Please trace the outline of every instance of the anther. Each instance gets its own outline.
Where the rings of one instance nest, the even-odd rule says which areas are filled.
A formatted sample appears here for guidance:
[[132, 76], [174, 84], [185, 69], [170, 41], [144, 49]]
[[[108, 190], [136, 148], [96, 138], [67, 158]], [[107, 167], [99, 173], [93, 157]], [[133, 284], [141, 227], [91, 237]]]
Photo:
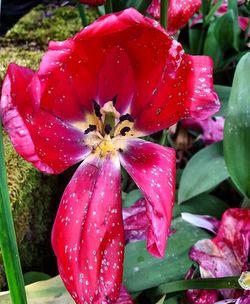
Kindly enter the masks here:
[[132, 116], [128, 113], [126, 114], [125, 114], [121, 116], [120, 116], [119, 120], [121, 121], [119, 122], [125, 121], [126, 121], [126, 120], [130, 122], [134, 122], [134, 120]]
[[102, 116], [100, 109], [101, 109], [100, 105], [94, 100], [93, 100], [95, 115], [99, 118], [103, 117]]
[[84, 134], [87, 134], [91, 132], [96, 130], [96, 125], [94, 125], [90, 124], [88, 128], [84, 131]]
[[111, 125], [110, 124], [106, 124], [105, 127], [105, 132], [108, 136], [109, 135], [112, 129]]
[[120, 132], [121, 135], [123, 136], [127, 135], [125, 134], [131, 130], [131, 128], [126, 126], [127, 127], [122, 128]]

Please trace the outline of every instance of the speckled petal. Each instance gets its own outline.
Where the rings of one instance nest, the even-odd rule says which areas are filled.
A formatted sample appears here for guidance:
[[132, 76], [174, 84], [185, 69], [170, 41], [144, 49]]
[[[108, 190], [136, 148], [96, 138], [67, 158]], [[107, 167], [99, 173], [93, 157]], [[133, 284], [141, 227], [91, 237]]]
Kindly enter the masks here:
[[12, 64], [8, 68], [7, 74], [3, 84], [0, 106], [0, 111], [4, 127], [10, 138], [17, 152], [24, 158], [40, 170], [49, 173], [59, 173], [74, 164], [85, 158], [89, 151], [83, 142], [84, 134], [54, 116], [39, 108], [39, 99], [37, 99], [32, 86], [33, 78], [34, 74], [32, 70]]
[[133, 304], [133, 301], [126, 288], [122, 285], [120, 290], [120, 294], [118, 299], [116, 303], [117, 304]]
[[177, 71], [171, 76], [166, 73], [160, 86], [151, 100], [151, 103], [140, 109], [140, 114], [137, 118], [135, 125], [136, 128], [145, 134], [149, 134], [169, 127], [181, 119], [190, 117], [195, 118], [204, 119], [210, 116], [219, 110], [220, 104], [217, 96], [213, 89], [212, 73], [213, 71], [212, 62], [211, 58], [204, 56], [196, 56], [184, 55]]
[[143, 193], [146, 199], [147, 215], [149, 220], [147, 248], [152, 255], [159, 257], [163, 257], [165, 252], [166, 242], [169, 235], [173, 204], [174, 200], [175, 178], [175, 153], [174, 149], [165, 147], [138, 139], [132, 139], [127, 141], [127, 147], [120, 155], [120, 159], [122, 164], [136, 183]]
[[122, 114], [130, 111], [134, 119], [141, 111], [141, 106], [149, 104], [156, 88], [161, 84], [164, 73], [173, 74], [180, 64], [183, 50], [180, 44], [170, 38], [157, 22], [143, 16], [134, 9], [130, 8], [115, 14], [107, 15], [100, 18], [95, 22], [64, 42], [54, 42], [50, 43], [48, 52], [44, 56], [38, 72], [41, 83], [42, 104], [45, 109], [64, 119], [75, 121], [84, 119], [84, 113], [92, 110], [92, 100], [94, 99], [102, 105], [117, 95], [116, 109]]
[[[238, 209], [228, 209], [223, 215], [216, 237], [211, 240], [200, 240], [193, 246], [190, 252], [190, 257], [199, 264], [202, 277], [208, 278], [212, 277], [216, 278], [220, 277], [235, 276], [240, 275], [242, 271], [245, 271], [248, 266], [248, 259], [250, 247], [250, 210], [246, 209]], [[234, 297], [234, 291], [226, 290], [221, 291], [225, 298]]]
[[[170, 34], [174, 34], [181, 28], [186, 25], [188, 21], [194, 14], [194, 13], [198, 11], [201, 5], [201, 0], [169, 0], [168, 15], [168, 23], [167, 32]], [[160, 0], [153, 0], [147, 11], [151, 15], [158, 20], [160, 19]]]
[[120, 180], [120, 168], [118, 158], [95, 158], [92, 154], [83, 162], [77, 170], [66, 189], [63, 195], [54, 225], [52, 235], [52, 243], [54, 251], [57, 257], [59, 271], [66, 287], [74, 299], [76, 303], [103, 303], [107, 304], [118, 299], [122, 279], [123, 265], [124, 235], [121, 207]]
[[146, 202], [144, 198], [142, 198], [135, 202], [131, 207], [127, 208], [123, 208], [122, 212], [123, 216], [123, 219], [125, 234], [126, 243], [136, 241], [142, 240], [146, 240], [147, 236], [148, 224], [148, 219], [147, 215]]

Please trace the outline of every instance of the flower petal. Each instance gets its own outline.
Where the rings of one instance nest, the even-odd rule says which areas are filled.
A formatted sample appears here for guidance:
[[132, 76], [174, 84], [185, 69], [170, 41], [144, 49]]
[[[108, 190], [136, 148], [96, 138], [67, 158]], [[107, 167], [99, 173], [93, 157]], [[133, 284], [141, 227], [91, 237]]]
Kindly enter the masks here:
[[220, 104], [217, 95], [213, 90], [212, 73], [212, 60], [206, 56], [196, 56], [184, 55], [177, 71], [171, 77], [166, 74], [156, 94], [152, 97], [150, 106], [146, 106], [140, 109], [140, 114], [137, 118], [135, 127], [146, 135], [169, 127], [181, 119], [190, 117], [194, 118], [205, 119], [219, 110]]
[[201, 130], [202, 134], [201, 138], [203, 139], [206, 144], [210, 144], [219, 141], [223, 140], [224, 125], [224, 121], [225, 121], [224, 117], [220, 117], [212, 118], [210, 117], [204, 120], [196, 119], [186, 119], [181, 122], [181, 123], [184, 128], [188, 128], [196, 130]]
[[31, 96], [33, 92], [31, 88], [34, 74], [32, 70], [11, 64], [8, 68], [6, 77], [3, 84], [0, 106], [0, 111], [4, 127], [10, 138], [17, 152], [24, 158], [40, 170], [49, 173], [58, 173], [83, 159], [89, 153], [89, 149], [84, 145], [83, 140], [84, 134], [50, 114], [42, 110], [37, 110], [38, 103], [35, 95]]
[[123, 213], [123, 219], [125, 234], [126, 243], [136, 241], [142, 240], [146, 240], [146, 236], [148, 228], [148, 219], [147, 214], [146, 203], [145, 199], [142, 198], [135, 202], [131, 207], [127, 208], [123, 208], [122, 215]]
[[135, 117], [141, 112], [139, 107], [149, 103], [152, 95], [161, 82], [164, 73], [173, 73], [180, 63], [183, 50], [180, 44], [169, 37], [157, 22], [143, 16], [134, 9], [130, 8], [119, 13], [103, 16], [71, 38], [63, 42], [50, 42], [49, 50], [44, 56], [38, 72], [41, 83], [42, 104], [45, 109], [61, 118], [72, 121], [84, 119], [84, 112], [92, 111], [92, 100], [94, 99], [102, 105], [117, 95], [116, 109], [122, 114], [130, 108], [131, 114]]
[[117, 304], [133, 304], [133, 301], [126, 288], [122, 285], [120, 290], [120, 294], [118, 299], [116, 303]]
[[186, 292], [186, 296], [189, 304], [215, 304], [215, 301], [217, 301], [219, 297], [219, 294], [217, 290], [189, 290]]
[[181, 215], [182, 219], [187, 222], [198, 227], [203, 228], [207, 230], [212, 232], [212, 233], [216, 234], [217, 230], [218, 230], [219, 222], [216, 218], [209, 216], [193, 214], [186, 212], [182, 212]]
[[[197, 242], [192, 248], [190, 252], [190, 257], [199, 264], [202, 277], [208, 278], [210, 277], [215, 278], [240, 275], [242, 271], [245, 271], [248, 266], [248, 257], [250, 248], [249, 244], [250, 230], [250, 210], [246, 209], [228, 209], [223, 215], [216, 237], [211, 240], [202, 240]], [[234, 291], [223, 290], [222, 293], [226, 298], [233, 297]]]
[[91, 155], [83, 162], [77, 170], [66, 189], [62, 198], [53, 229], [52, 236], [52, 245], [57, 258], [59, 271], [67, 289], [77, 303], [103, 303], [108, 303], [108, 301], [115, 301], [119, 295], [120, 285], [122, 280], [123, 264], [124, 234], [121, 209], [120, 180], [120, 168], [118, 158], [111, 158], [99, 159]]
[[[194, 14], [194, 13], [198, 11], [201, 5], [201, 0], [169, 0], [168, 13], [168, 21], [167, 32], [170, 34], [175, 34], [178, 30], [184, 26], [185, 26], [188, 21]], [[160, 0], [153, 0], [147, 11], [147, 12], [155, 18], [159, 20], [160, 20]]]
[[138, 139], [132, 139], [127, 141], [127, 146], [124, 151], [120, 154], [120, 159], [122, 164], [134, 180], [143, 193], [146, 199], [147, 209], [147, 215], [149, 220], [148, 237], [147, 247], [150, 253], [155, 256], [160, 257], [164, 256], [167, 237], [169, 236], [174, 198], [175, 178], [175, 153], [174, 149], [162, 147], [162, 146]]

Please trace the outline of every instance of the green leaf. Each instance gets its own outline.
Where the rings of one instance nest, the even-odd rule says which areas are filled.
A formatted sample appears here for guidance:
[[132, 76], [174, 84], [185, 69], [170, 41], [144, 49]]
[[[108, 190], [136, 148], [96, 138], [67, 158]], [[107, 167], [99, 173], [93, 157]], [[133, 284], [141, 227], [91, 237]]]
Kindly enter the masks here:
[[216, 93], [217, 93], [221, 104], [220, 111], [215, 114], [215, 116], [223, 116], [225, 117], [226, 115], [228, 104], [230, 94], [231, 90], [231, 87], [227, 86], [217, 85], [214, 86]]
[[136, 190], [133, 190], [126, 195], [123, 201], [123, 208], [127, 208], [132, 206], [137, 200], [143, 197], [143, 196], [139, 189], [134, 189]]
[[224, 137], [224, 147], [226, 164], [231, 178], [241, 192], [250, 199], [250, 84], [250, 52], [249, 54], [244, 55], [237, 66], [233, 82], [232, 90], [230, 96], [227, 117], [225, 122]]
[[180, 185], [178, 193], [178, 202], [180, 203], [189, 199], [197, 195], [210, 190], [229, 177], [229, 174], [226, 167], [225, 162], [223, 155], [223, 146], [222, 142], [218, 142], [211, 145], [201, 150], [192, 157], [183, 171], [181, 178]]
[[166, 282], [182, 279], [192, 263], [188, 256], [188, 252], [191, 246], [200, 239], [209, 238], [209, 234], [203, 230], [196, 227], [185, 222], [179, 217], [173, 220], [171, 228], [177, 231], [168, 239], [168, 246], [164, 259], [159, 259], [152, 256], [147, 252], [146, 245], [144, 241], [137, 242], [128, 244], [125, 249], [124, 278], [124, 282], [129, 291], [130, 292], [134, 292], [157, 286]]
[[193, 28], [189, 27], [188, 31], [189, 35], [189, 38], [190, 52], [188, 52], [194, 55], [198, 55], [199, 43], [200, 45], [201, 28]]
[[24, 279], [25, 285], [28, 285], [36, 282], [50, 279], [50, 276], [44, 273], [40, 272], [28, 272], [24, 274]]
[[236, 50], [238, 50], [238, 46], [237, 43], [239, 32], [237, 31], [237, 27], [235, 27], [235, 23], [239, 21], [236, 19], [235, 21], [235, 16], [233, 11], [234, 10], [230, 9], [225, 14], [219, 17], [216, 21], [214, 29], [215, 36], [222, 50], [225, 51], [229, 50], [231, 48], [235, 47]]
[[215, 28], [216, 21], [209, 24], [208, 32], [204, 43], [204, 47], [203, 51], [204, 55], [208, 55], [208, 56], [212, 57], [214, 64], [214, 68], [215, 70], [219, 67], [221, 62], [223, 58], [223, 52], [221, 49], [220, 45], [215, 36], [214, 30]]
[[173, 211], [173, 218], [180, 216], [182, 212], [187, 212], [195, 214], [205, 215], [209, 215], [217, 218], [220, 219], [222, 215], [229, 207], [225, 202], [212, 195], [205, 193], [203, 193], [179, 205], [175, 204]]
[[[34, 283], [25, 287], [29, 304], [52, 304], [50, 303], [57, 304], [73, 304], [75, 303], [65, 288], [63, 283], [60, 277], [57, 276], [53, 278], [45, 281]], [[0, 304], [11, 304], [10, 295], [9, 297], [9, 292], [0, 292]]]

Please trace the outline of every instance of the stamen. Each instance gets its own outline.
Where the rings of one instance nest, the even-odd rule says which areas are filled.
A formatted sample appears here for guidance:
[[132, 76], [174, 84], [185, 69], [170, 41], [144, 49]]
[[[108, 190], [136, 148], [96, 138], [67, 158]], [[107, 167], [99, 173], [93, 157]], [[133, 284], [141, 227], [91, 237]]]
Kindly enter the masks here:
[[94, 125], [90, 124], [88, 128], [84, 131], [84, 134], [87, 134], [91, 132], [96, 130], [96, 125]]
[[131, 128], [126, 126], [127, 127], [122, 128], [120, 132], [121, 135], [123, 136], [127, 135], [125, 134], [131, 130]]
[[105, 127], [105, 132], [108, 136], [109, 135], [112, 129], [111, 125], [110, 124], [106, 124]]
[[103, 117], [102, 116], [100, 109], [101, 109], [100, 105], [94, 100], [93, 100], [95, 115], [99, 118]]
[[120, 116], [119, 120], [121, 121], [119, 122], [125, 121], [126, 121], [126, 120], [130, 122], [134, 122], [134, 120], [132, 116], [128, 113], [126, 114], [125, 114], [121, 116]]

